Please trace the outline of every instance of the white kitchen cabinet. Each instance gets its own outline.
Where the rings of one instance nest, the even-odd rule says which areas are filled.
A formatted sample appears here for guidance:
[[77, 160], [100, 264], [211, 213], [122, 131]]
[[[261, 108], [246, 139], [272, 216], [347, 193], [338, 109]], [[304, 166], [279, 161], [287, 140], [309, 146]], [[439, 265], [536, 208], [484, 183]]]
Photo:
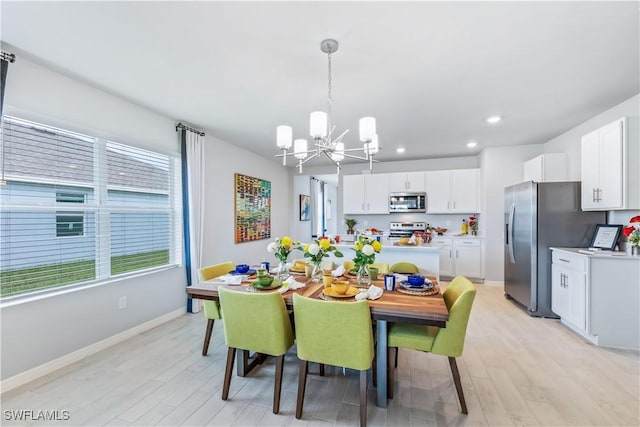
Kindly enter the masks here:
[[640, 269], [640, 257], [605, 251], [591, 255], [580, 253], [578, 248], [552, 248], [552, 310], [561, 317], [562, 323], [596, 345], [640, 350], [640, 286], [638, 286], [638, 273]]
[[617, 210], [640, 209], [640, 173], [636, 163], [640, 153], [639, 145], [637, 141], [637, 118], [622, 118], [583, 136], [581, 140], [581, 201], [583, 210]]
[[385, 174], [372, 174], [370, 175], [347, 175], [343, 176], [343, 214], [389, 214], [388, 205], [388, 176]]
[[538, 182], [553, 182], [568, 181], [568, 156], [564, 153], [546, 153], [533, 158], [528, 161], [524, 162], [523, 169], [523, 182], [531, 181]]
[[456, 239], [444, 237], [433, 237], [431, 244], [440, 247], [440, 276], [454, 277], [457, 275], [463, 275], [470, 278], [484, 279], [483, 262], [483, 250], [482, 239], [475, 238], [465, 239]]
[[483, 270], [482, 241], [476, 238], [470, 239], [453, 239], [453, 250], [455, 275], [463, 275], [472, 278], [484, 278]]
[[389, 192], [425, 192], [425, 176], [424, 172], [408, 172], [406, 173], [395, 173], [387, 174], [389, 178]]
[[480, 188], [479, 183], [480, 176], [479, 169], [460, 169], [458, 170], [431, 171], [425, 172], [425, 187], [427, 195], [427, 213], [475, 213], [479, 212], [478, 196]]
[[452, 244], [452, 239], [448, 238], [444, 238], [434, 237], [430, 243], [434, 246], [439, 246], [439, 270], [440, 276], [448, 276], [452, 277], [454, 276]]
[[586, 276], [585, 259], [582, 255], [553, 251], [552, 258], [552, 311], [561, 317], [563, 323], [567, 324], [580, 333], [586, 333]]

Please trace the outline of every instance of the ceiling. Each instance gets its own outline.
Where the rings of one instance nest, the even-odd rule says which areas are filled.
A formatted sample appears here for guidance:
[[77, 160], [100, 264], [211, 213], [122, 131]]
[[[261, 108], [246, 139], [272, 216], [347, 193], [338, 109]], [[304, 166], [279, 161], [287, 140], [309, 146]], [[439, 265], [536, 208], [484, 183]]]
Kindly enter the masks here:
[[[276, 155], [275, 130], [280, 123], [293, 126], [295, 138], [308, 138], [308, 112], [327, 109], [327, 56], [320, 51], [320, 40], [334, 37], [341, 45], [333, 57], [333, 122], [338, 133], [351, 128], [345, 140], [348, 149], [358, 147], [358, 118], [369, 115], [376, 116], [381, 148], [377, 158], [384, 161], [473, 155], [490, 146], [543, 143], [640, 92], [639, 73], [639, 2], [137, 2], [0, 2], [4, 49], [48, 66], [179, 121], [186, 122], [214, 136], [267, 157]], [[503, 117], [501, 124], [489, 125], [484, 120], [495, 113]], [[472, 139], [479, 144], [472, 150], [465, 146]], [[395, 153], [398, 146], [407, 148], [404, 154]]]

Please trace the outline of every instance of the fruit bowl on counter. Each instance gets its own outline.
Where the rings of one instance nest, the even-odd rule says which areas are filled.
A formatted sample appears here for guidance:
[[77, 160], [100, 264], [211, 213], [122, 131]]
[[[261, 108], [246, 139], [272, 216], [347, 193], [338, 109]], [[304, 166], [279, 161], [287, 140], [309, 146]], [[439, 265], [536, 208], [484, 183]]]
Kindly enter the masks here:
[[441, 236], [442, 235], [448, 231], [448, 230], [449, 229], [440, 227], [437, 227], [433, 228], [433, 230], [434, 232]]

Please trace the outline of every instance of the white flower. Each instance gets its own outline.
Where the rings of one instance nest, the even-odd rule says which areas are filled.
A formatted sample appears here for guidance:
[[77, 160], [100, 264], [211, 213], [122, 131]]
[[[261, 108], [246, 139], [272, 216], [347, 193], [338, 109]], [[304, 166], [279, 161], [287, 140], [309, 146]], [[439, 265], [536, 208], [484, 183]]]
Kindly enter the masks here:
[[270, 253], [275, 253], [278, 247], [278, 244], [275, 242], [271, 242], [267, 247], [267, 251]]
[[308, 253], [314, 256], [318, 254], [320, 250], [320, 246], [318, 244], [314, 243], [310, 244], [308, 249]]
[[374, 248], [369, 244], [365, 244], [361, 250], [364, 255], [369, 256], [374, 254]]

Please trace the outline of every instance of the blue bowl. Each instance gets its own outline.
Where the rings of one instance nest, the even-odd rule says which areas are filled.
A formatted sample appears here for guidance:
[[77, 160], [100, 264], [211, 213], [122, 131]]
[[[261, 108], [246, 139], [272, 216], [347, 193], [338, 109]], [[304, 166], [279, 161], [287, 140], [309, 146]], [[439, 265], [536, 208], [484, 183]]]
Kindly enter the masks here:
[[420, 275], [409, 275], [407, 278], [408, 283], [411, 285], [415, 286], [419, 286], [424, 284], [425, 280], [424, 276]]
[[246, 264], [238, 264], [240, 265], [236, 265], [236, 272], [239, 273], [245, 273], [249, 271], [249, 268], [250, 266]]

